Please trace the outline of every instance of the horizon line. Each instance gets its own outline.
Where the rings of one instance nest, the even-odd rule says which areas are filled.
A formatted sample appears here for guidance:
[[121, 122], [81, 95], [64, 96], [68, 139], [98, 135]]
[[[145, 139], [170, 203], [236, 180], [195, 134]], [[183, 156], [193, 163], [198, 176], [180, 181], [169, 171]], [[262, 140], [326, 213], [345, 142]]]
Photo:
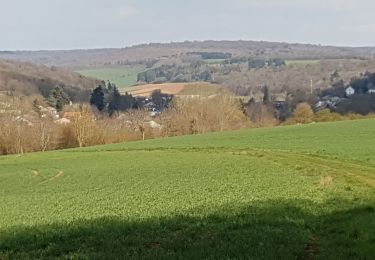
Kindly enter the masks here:
[[237, 39], [239, 40], [227, 39], [216, 40], [210, 39], [204, 40], [194, 40], [172, 41], [148, 42], [143, 42], [121, 46], [112, 47], [110, 46], [93, 47], [85, 48], [72, 48], [62, 49], [58, 48], [54, 49], [53, 48], [49, 49], [48, 48], [44, 49], [8, 49], [0, 50], [0, 54], [2, 52], [51, 52], [76, 51], [91, 51], [100, 50], [119, 49], [134, 48], [143, 46], [148, 45], [155, 45], [160, 44], [164, 45], [173, 44], [194, 43], [215, 42], [241, 42], [274, 43], [279, 44], [302, 45], [307, 45], [321, 47], [326, 47], [349, 48], [375, 48], [375, 45], [371, 46], [372, 45], [342, 45], [328, 44], [318, 43], [296, 42], [281, 41], [263, 40], [249, 40]]

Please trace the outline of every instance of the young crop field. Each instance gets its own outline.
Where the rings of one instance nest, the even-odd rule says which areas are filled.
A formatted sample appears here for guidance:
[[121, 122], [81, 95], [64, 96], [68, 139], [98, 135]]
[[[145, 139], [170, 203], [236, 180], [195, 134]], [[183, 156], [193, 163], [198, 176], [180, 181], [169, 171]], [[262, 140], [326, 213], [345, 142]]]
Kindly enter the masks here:
[[375, 120], [353, 121], [258, 129], [171, 138], [15, 156], [0, 157], [0, 259], [223, 259], [373, 259], [375, 252]]
[[121, 89], [129, 87], [135, 85], [137, 82], [137, 77], [138, 73], [145, 69], [141, 66], [136, 67], [124, 66], [120, 66], [118, 67], [98, 68], [77, 70], [77, 72], [85, 76], [95, 78], [102, 80], [109, 81], [114, 83]]
[[204, 59], [204, 63], [205, 62], [209, 64], [222, 64], [227, 60], [225, 59]]

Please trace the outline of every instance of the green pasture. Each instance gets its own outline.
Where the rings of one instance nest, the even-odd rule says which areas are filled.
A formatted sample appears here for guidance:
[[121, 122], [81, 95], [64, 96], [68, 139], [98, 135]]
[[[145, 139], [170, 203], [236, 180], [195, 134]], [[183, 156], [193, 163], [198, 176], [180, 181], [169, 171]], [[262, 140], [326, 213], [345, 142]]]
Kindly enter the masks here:
[[124, 88], [132, 86], [137, 83], [137, 77], [138, 73], [145, 69], [141, 66], [132, 67], [130, 66], [120, 66], [118, 67], [97, 68], [77, 70], [77, 72], [85, 76], [95, 78], [102, 80], [109, 81], [114, 83], [120, 88]]

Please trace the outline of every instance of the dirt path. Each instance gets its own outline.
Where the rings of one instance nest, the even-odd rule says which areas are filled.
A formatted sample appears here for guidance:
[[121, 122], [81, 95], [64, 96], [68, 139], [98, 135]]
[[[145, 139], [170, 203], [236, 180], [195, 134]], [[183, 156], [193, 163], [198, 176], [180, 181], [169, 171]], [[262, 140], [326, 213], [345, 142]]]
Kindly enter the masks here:
[[62, 177], [64, 174], [64, 172], [63, 171], [59, 171], [56, 175], [51, 178], [50, 178], [39, 183], [40, 184], [42, 184], [53, 181], [57, 179]]

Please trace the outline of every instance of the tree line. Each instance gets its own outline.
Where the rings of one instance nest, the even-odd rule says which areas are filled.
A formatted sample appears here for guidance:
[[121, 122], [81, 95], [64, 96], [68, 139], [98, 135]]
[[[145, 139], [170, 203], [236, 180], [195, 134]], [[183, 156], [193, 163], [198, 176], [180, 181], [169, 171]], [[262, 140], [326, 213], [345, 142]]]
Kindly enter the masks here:
[[209, 66], [203, 62], [196, 61], [189, 64], [173, 65], [162, 65], [158, 67], [149, 69], [145, 71], [138, 73], [137, 78], [137, 82], [154, 83], [177, 82], [190, 82], [203, 81], [210, 82], [212, 79], [212, 73]]
[[[151, 114], [149, 107], [145, 106], [145, 98], [133, 97], [129, 94], [121, 95], [113, 84], [99, 85], [91, 92], [90, 103], [72, 104], [67, 104], [68, 99], [58, 86], [51, 93], [49, 98], [44, 99], [39, 96], [21, 97], [0, 95], [0, 154], [20, 154], [28, 152], [41, 151], [123, 142], [135, 140], [223, 131], [257, 127], [270, 127], [282, 124], [297, 124], [366, 118], [365, 116], [354, 113], [343, 115], [328, 110], [314, 111], [308, 103], [300, 100], [295, 100], [295, 107], [290, 110], [290, 115], [284, 120], [280, 120], [275, 105], [271, 100], [271, 93], [267, 87], [262, 87], [263, 98], [260, 102], [252, 100], [245, 102], [224, 89], [220, 89], [212, 95], [190, 96], [167, 97], [159, 91], [155, 91], [148, 100], [161, 111], [156, 114]], [[58, 121], [52, 114], [45, 111], [50, 104], [58, 106], [62, 105]], [[373, 117], [373, 113], [366, 116]]]

